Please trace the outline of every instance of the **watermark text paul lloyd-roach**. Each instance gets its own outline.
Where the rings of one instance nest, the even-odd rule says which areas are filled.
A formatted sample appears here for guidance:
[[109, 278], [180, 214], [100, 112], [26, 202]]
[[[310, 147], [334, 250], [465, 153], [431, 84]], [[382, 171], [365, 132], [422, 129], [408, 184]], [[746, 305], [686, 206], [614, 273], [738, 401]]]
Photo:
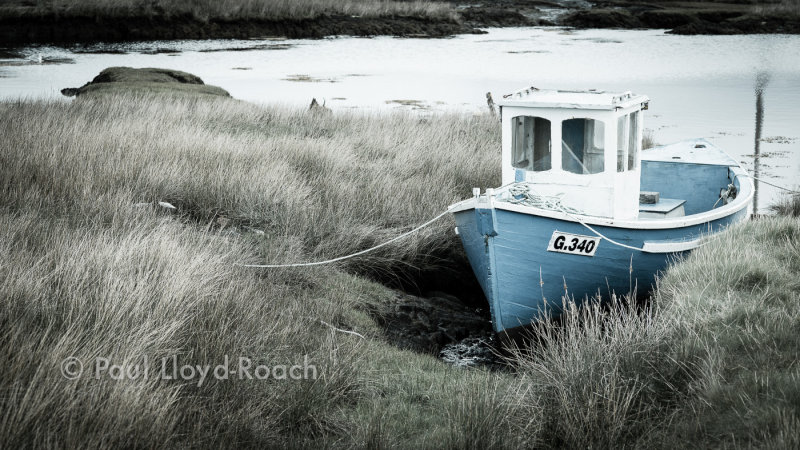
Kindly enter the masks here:
[[[193, 381], [200, 387], [211, 377], [217, 380], [265, 380], [271, 378], [277, 380], [317, 379], [317, 367], [309, 363], [308, 355], [304, 355], [302, 365], [274, 365], [256, 364], [248, 357], [239, 357], [234, 360], [226, 355], [220, 364], [182, 364], [177, 355], [162, 358], [153, 365], [146, 355], [136, 363], [128, 361], [118, 364], [108, 358], [98, 357], [90, 361], [94, 363], [90, 373], [95, 379], [108, 378], [116, 380], [151, 379]], [[62, 375], [68, 379], [76, 379], [82, 376], [84, 372], [83, 361], [75, 357], [69, 357], [62, 361], [61, 368]]]

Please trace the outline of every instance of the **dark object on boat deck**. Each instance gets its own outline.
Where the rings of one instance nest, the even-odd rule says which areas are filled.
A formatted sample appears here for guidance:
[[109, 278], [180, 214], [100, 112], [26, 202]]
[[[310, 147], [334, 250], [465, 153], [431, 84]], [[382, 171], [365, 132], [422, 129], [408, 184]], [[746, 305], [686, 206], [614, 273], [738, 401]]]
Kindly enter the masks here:
[[653, 192], [644, 191], [640, 192], [639, 201], [640, 204], [654, 204], [658, 203], [659, 199], [659, 192]]

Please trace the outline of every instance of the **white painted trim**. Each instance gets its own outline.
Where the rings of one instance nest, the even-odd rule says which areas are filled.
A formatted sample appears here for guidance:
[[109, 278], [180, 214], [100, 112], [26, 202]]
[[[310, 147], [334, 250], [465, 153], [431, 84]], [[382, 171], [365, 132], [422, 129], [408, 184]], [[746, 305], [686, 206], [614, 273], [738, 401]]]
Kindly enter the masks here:
[[[708, 222], [732, 215], [742, 210], [750, 207], [754, 191], [752, 180], [741, 167], [731, 167], [730, 169], [739, 177], [740, 189], [740, 195], [732, 202], [719, 208], [696, 214], [677, 218], [640, 220], [616, 220], [602, 217], [571, 214], [588, 224], [618, 228], [639, 229], [667, 229], [691, 226]], [[528, 206], [497, 201], [491, 203], [482, 197], [468, 199], [452, 205], [447, 209], [453, 213], [482, 206], [544, 217], [552, 218], [572, 222], [576, 222], [573, 218], [561, 211], [547, 210]], [[507, 185], [503, 187], [495, 189], [495, 192], [501, 192], [507, 189]]]
[[642, 251], [646, 253], [671, 253], [685, 251], [694, 249], [700, 246], [702, 239], [698, 239], [690, 241], [667, 242], [659, 241], [645, 241], [643, 244]]

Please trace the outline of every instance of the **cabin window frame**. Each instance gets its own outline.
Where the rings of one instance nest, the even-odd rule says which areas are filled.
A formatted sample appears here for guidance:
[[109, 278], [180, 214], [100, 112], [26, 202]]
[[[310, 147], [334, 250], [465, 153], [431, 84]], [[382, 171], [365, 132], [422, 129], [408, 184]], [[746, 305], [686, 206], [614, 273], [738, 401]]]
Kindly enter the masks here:
[[636, 170], [639, 166], [642, 143], [640, 124], [641, 120], [640, 117], [641, 111], [636, 110], [627, 115], [629, 118], [628, 127], [629, 131], [628, 146], [628, 151], [627, 166], [628, 170]]
[[[572, 117], [561, 122], [561, 142], [562, 146], [561, 167], [563, 171], [579, 175], [593, 175], [605, 173], [606, 124], [604, 120], [591, 117]], [[564, 127], [576, 127], [574, 131], [566, 131]], [[578, 139], [582, 148], [578, 152]], [[584, 121], [581, 126], [578, 121]]]
[[522, 114], [511, 118], [511, 164], [514, 168], [537, 172], [552, 170], [552, 120], [542, 117]]
[[629, 128], [630, 123], [629, 114], [618, 116], [617, 121], [617, 159], [616, 172], [620, 173], [624, 172], [628, 170], [629, 160], [630, 129]]

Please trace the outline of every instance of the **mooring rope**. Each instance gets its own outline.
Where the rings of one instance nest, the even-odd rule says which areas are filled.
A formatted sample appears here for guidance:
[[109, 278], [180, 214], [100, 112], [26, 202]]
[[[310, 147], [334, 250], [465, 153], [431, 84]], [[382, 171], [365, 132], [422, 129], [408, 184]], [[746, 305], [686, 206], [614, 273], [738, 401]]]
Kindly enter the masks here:
[[426, 222], [411, 230], [382, 243], [367, 249], [351, 254], [327, 260], [303, 263], [281, 264], [267, 264], [263, 265], [255, 264], [242, 264], [243, 267], [256, 268], [276, 268], [299, 267], [322, 265], [344, 260], [365, 254], [387, 245], [398, 240], [408, 236], [428, 226], [449, 213], [449, 209]]
[[756, 177], [748, 173], [743, 174], [753, 179], [771, 186], [796, 194], [800, 194], [800, 191], [798, 191], [774, 184]]
[[501, 201], [506, 201], [513, 204], [520, 204], [553, 211], [559, 211], [565, 214], [573, 220], [579, 223], [591, 231], [600, 238], [618, 246], [638, 251], [643, 251], [643, 249], [627, 245], [616, 241], [604, 235], [593, 228], [579, 218], [572, 214], [577, 214], [584, 215], [581, 211], [572, 207], [565, 206], [558, 195], [550, 196], [535, 193], [531, 191], [531, 183], [527, 182], [518, 182], [510, 186], [508, 191], [512, 198], [502, 198]]

